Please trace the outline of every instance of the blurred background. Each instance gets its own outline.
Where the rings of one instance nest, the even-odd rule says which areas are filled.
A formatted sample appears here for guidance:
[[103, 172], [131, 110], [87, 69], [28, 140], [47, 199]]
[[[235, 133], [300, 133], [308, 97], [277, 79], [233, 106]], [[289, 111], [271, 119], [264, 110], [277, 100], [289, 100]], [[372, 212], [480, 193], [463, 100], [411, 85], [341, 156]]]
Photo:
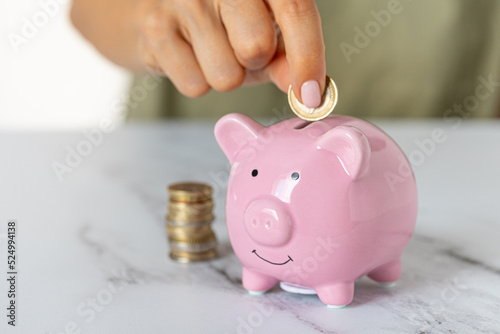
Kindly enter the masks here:
[[127, 90], [130, 84], [130, 75], [98, 54], [94, 49], [75, 29], [71, 24], [68, 13], [72, 2], [67, 0], [44, 1], [32, 0], [14, 1], [0, 0], [0, 71], [1, 75], [0, 86], [0, 130], [64, 129], [68, 130], [85, 127], [94, 127], [104, 118], [109, 118], [118, 123], [120, 122], [117, 112], [117, 100], [126, 101]]
[[[322, 18], [323, 30], [331, 35], [325, 41], [326, 45], [328, 74], [335, 80], [342, 96], [335, 112], [361, 117], [437, 117], [442, 119], [499, 116], [499, 93], [496, 87], [482, 87], [485, 81], [498, 82], [500, 78], [500, 22], [497, 18], [500, 11], [500, 2], [452, 0], [438, 2], [427, 0], [398, 2], [398, 12], [386, 19], [389, 23], [379, 23], [383, 12], [387, 13], [391, 2], [386, 0], [358, 1], [349, 2], [322, 0], [317, 2]], [[19, 2], [0, 0], [0, 72], [2, 76], [0, 83], [0, 130], [63, 129], [67, 130], [95, 127], [104, 119], [110, 119], [115, 124], [120, 124], [123, 120], [131, 92], [133, 104], [127, 114], [133, 119], [156, 119], [167, 116], [192, 118], [207, 117], [215, 119], [230, 112], [240, 112], [255, 117], [273, 117], [271, 111], [287, 109], [286, 97], [271, 84], [241, 89], [228, 93], [211, 92], [199, 99], [190, 99], [180, 95], [167, 80], [161, 80], [160, 88], [144, 93], [144, 78], [137, 78], [133, 84], [131, 74], [104, 58], [73, 27], [69, 18], [71, 0], [27, 0]], [[480, 101], [475, 97], [478, 87], [489, 94]], [[453, 105], [466, 106], [466, 113], [451, 109]]]

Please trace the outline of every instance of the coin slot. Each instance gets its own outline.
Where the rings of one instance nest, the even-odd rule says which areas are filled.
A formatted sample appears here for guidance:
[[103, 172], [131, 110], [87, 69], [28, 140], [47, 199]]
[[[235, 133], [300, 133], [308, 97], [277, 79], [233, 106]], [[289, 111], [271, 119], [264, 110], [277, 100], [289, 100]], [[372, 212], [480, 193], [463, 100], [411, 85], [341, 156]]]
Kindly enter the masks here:
[[304, 128], [313, 122], [309, 121], [304, 121], [300, 123], [295, 126], [294, 129], [299, 130]]

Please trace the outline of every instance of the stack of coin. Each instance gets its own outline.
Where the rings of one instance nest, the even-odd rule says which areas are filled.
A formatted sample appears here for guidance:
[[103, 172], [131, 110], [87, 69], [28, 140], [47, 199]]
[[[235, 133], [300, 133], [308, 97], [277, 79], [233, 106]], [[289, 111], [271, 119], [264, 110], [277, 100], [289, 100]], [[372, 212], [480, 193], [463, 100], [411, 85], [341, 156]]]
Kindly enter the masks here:
[[211, 228], [211, 224], [214, 218], [212, 211], [213, 207], [212, 194], [212, 189], [210, 185], [199, 183], [177, 183], [169, 186], [168, 191], [170, 195], [166, 226], [168, 234], [170, 249], [170, 258], [179, 262], [185, 263], [208, 260], [216, 256], [216, 238]]

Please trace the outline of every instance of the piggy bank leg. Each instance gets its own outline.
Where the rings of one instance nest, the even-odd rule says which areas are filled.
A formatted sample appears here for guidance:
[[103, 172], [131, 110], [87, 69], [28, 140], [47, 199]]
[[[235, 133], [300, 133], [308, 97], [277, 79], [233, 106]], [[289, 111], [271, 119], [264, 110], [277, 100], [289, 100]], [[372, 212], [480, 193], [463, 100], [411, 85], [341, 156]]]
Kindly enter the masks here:
[[275, 285], [277, 284], [278, 280], [275, 278], [245, 267], [243, 267], [242, 276], [242, 282], [245, 289], [249, 291], [250, 294], [255, 295], [263, 294], [264, 293]]
[[334, 283], [327, 285], [315, 288], [316, 291], [321, 301], [331, 308], [340, 308], [344, 307], [352, 302], [354, 294], [354, 282], [342, 282], [338, 283]]
[[381, 284], [385, 286], [390, 286], [394, 284], [399, 278], [401, 274], [401, 259], [397, 259], [380, 266], [368, 273], [368, 277]]

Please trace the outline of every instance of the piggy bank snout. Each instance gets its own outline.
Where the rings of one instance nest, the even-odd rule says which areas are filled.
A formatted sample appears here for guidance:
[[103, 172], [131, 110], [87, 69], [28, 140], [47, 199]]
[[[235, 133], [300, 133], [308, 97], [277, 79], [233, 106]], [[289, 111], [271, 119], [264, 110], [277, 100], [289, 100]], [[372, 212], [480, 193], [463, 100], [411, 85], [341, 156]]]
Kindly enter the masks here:
[[286, 210], [285, 206], [276, 200], [264, 199], [251, 202], [244, 215], [244, 222], [246, 230], [250, 237], [257, 243], [268, 246], [280, 246], [286, 243], [290, 239], [292, 232], [292, 227], [291, 220]]

